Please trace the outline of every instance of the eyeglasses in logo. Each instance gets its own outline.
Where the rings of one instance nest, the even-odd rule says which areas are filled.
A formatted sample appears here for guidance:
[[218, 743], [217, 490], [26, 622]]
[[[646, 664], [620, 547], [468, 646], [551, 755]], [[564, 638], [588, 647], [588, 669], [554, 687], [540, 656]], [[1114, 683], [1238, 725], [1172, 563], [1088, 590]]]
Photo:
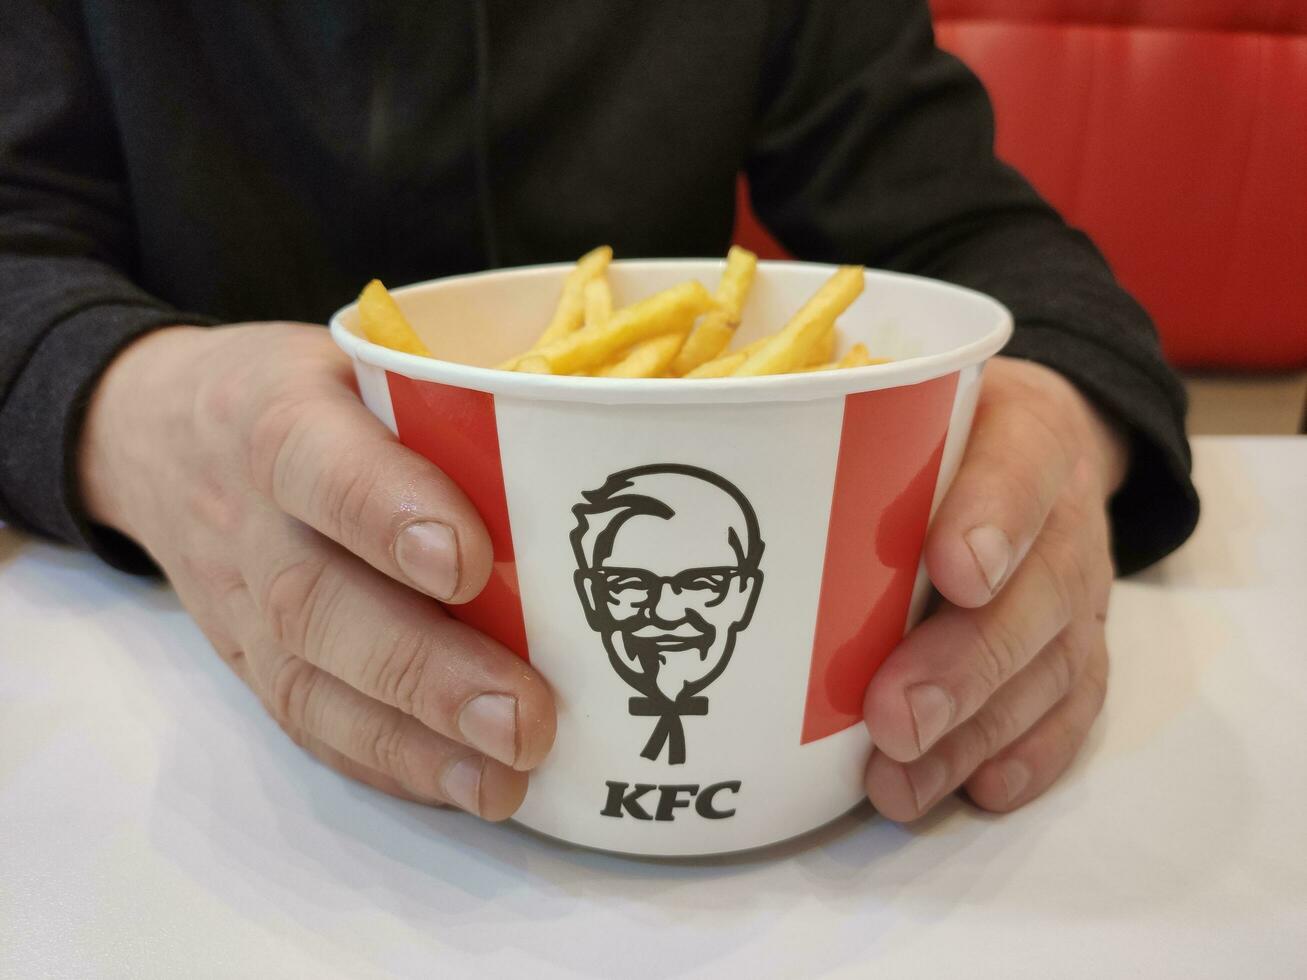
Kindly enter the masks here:
[[759, 564], [764, 547], [754, 509], [738, 488], [720, 476], [702, 468], [678, 464], [656, 464], [613, 473], [600, 488], [582, 493], [584, 502], [572, 508], [577, 523], [570, 537], [577, 564], [575, 583], [589, 626], [600, 635], [613, 670], [640, 695], [629, 699], [629, 714], [658, 719], [641, 755], [656, 761], [666, 745], [669, 764], [685, 763], [686, 749], [683, 717], [707, 715], [710, 702], [702, 693], [727, 667], [739, 634], [749, 625], [764, 579]]

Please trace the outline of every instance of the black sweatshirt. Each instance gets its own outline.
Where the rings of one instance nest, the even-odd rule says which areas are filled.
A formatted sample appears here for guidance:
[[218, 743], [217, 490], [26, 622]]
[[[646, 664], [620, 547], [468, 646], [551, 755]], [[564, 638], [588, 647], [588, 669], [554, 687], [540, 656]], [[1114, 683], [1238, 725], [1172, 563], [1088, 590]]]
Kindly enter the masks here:
[[263, 0], [1, 0], [0, 5], [0, 519], [94, 549], [119, 567], [149, 567], [134, 546], [88, 523], [78, 498], [75, 450], [87, 398], [110, 358], [132, 339], [159, 325], [282, 319], [321, 321], [375, 275], [394, 285], [487, 267], [572, 259], [601, 241], [623, 256], [721, 256], [730, 241], [736, 172], [747, 171], [757, 212], [785, 246], [804, 259], [884, 267], [951, 280], [992, 294], [1012, 308], [1018, 327], [1006, 354], [1039, 361], [1061, 371], [1132, 435], [1131, 473], [1112, 505], [1117, 563], [1126, 572], [1152, 562], [1182, 543], [1197, 521], [1181, 388], [1164, 363], [1148, 316], [1117, 284], [1098, 252], [993, 155], [993, 119], [983, 88], [959, 62], [935, 48], [926, 0], [658, 0], [376, 2]]

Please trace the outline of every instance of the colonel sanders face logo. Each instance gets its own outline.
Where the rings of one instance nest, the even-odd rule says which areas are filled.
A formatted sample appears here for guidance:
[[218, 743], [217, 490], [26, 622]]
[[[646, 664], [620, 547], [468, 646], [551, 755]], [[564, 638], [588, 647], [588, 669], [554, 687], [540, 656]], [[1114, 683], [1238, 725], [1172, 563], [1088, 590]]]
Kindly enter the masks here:
[[731, 658], [738, 634], [748, 626], [763, 582], [759, 564], [764, 546], [752, 506], [735, 486], [712, 472], [688, 465], [661, 464], [630, 469], [611, 475], [601, 488], [583, 493], [584, 502], [572, 508], [578, 523], [570, 536], [578, 567], [574, 580], [589, 624], [601, 637], [612, 667], [640, 696], [629, 699], [629, 714], [659, 719], [641, 755], [655, 761], [666, 744], [670, 765], [685, 762], [684, 715], [707, 715], [708, 699], [700, 693], [722, 673]]

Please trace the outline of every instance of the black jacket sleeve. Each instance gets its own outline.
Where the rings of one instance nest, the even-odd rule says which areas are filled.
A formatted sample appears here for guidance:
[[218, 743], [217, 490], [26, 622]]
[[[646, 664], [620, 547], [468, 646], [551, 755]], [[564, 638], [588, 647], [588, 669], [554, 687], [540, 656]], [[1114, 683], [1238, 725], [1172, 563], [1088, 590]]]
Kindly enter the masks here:
[[149, 567], [139, 550], [113, 533], [87, 524], [78, 503], [76, 460], [77, 432], [93, 384], [118, 350], [148, 329], [183, 322], [208, 322], [170, 307], [131, 284], [132, 230], [122, 184], [111, 109], [98, 89], [75, 3], [47, 0], [5, 0], [0, 5], [0, 519], [91, 548], [115, 565], [136, 569]]
[[1132, 458], [1127, 480], [1112, 502], [1115, 558], [1122, 573], [1138, 570], [1177, 548], [1193, 530], [1199, 513], [1184, 425], [1186, 406], [1183, 388], [1163, 360], [1154, 328], [1146, 312], [1117, 284], [1103, 258], [1084, 235], [1068, 227], [1021, 177], [995, 157], [993, 112], [981, 83], [958, 60], [936, 48], [927, 0], [885, 0], [873, 7], [857, 0], [802, 0], [775, 22], [772, 65], [748, 168], [754, 207], [786, 247], [806, 258], [836, 262], [860, 258], [865, 264], [946, 279], [991, 294], [1012, 309], [1017, 329], [1004, 354], [1038, 361], [1063, 373], [1131, 436]]

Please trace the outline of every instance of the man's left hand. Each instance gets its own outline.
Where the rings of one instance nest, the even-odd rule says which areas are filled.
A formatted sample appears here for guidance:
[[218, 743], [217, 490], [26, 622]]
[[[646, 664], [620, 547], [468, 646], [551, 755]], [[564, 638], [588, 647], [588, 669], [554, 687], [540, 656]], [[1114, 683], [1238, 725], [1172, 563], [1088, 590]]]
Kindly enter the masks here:
[[925, 547], [927, 570], [943, 601], [937, 611], [909, 633], [880, 668], [866, 693], [865, 716], [875, 747], [866, 772], [867, 795], [882, 814], [898, 822], [916, 819], [960, 787], [983, 810], [1010, 811], [1041, 795], [1071, 763], [1103, 705], [1108, 669], [1104, 624], [1113, 577], [1106, 504], [1125, 476], [1127, 444], [1068, 381], [1050, 369], [1028, 362], [998, 357], [988, 366], [968, 448], [956, 478], [935, 517]]

